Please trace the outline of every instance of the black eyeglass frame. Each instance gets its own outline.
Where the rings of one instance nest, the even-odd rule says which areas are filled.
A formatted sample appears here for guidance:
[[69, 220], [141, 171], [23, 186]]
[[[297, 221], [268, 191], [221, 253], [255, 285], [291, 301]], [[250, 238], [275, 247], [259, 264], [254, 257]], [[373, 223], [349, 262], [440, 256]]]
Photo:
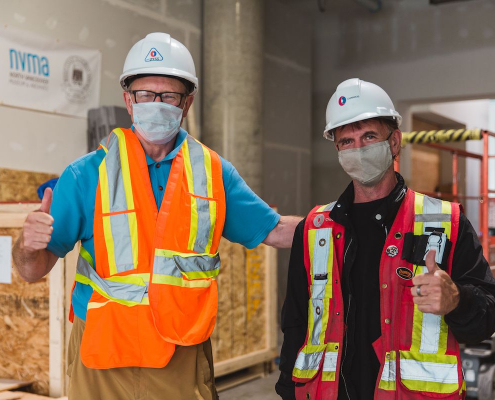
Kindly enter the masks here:
[[175, 94], [180, 96], [180, 101], [178, 105], [179, 108], [182, 104], [184, 99], [190, 96], [186, 93], [172, 92], [166, 91], [168, 92], [156, 92], [148, 90], [142, 90], [144, 89], [140, 90], [130, 90], [127, 92], [134, 95], [134, 101], [138, 104], [142, 104], [137, 102], [136, 95], [137, 92], [145, 92], [154, 94], [154, 97], [152, 101], [149, 102], [155, 102], [156, 98], [160, 97], [161, 102], [167, 103], [163, 101], [162, 95], [167, 94]]

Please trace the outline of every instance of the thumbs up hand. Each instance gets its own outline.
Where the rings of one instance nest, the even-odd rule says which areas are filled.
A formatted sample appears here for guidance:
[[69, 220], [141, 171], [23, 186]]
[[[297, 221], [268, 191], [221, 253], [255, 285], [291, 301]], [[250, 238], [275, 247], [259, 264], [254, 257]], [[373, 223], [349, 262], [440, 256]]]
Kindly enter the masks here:
[[44, 249], [46, 248], [51, 239], [51, 234], [53, 230], [52, 226], [54, 221], [53, 217], [49, 214], [52, 201], [52, 188], [46, 188], [45, 190], [40, 209], [36, 211], [29, 213], [23, 227], [22, 238], [19, 246], [28, 252], [33, 252]]
[[438, 315], [445, 315], [458, 306], [460, 294], [459, 290], [448, 274], [439, 268], [435, 261], [435, 250], [430, 250], [426, 257], [425, 262], [428, 272], [423, 274], [418, 275], [413, 278], [412, 282], [414, 286], [411, 289], [414, 303], [418, 306], [418, 310], [424, 313], [430, 313]]

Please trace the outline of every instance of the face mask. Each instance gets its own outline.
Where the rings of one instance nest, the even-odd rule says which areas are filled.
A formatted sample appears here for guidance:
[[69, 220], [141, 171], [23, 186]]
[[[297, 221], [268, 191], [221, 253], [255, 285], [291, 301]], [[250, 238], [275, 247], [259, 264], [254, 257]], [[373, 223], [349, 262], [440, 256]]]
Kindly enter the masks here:
[[363, 147], [339, 151], [338, 156], [339, 162], [346, 173], [353, 179], [365, 186], [373, 186], [381, 180], [392, 163], [393, 159], [390, 147], [388, 140]]
[[146, 141], [155, 144], [166, 144], [175, 138], [180, 129], [180, 125], [182, 117], [183, 109], [161, 102], [149, 102], [147, 103], [132, 103], [134, 125], [138, 131]]

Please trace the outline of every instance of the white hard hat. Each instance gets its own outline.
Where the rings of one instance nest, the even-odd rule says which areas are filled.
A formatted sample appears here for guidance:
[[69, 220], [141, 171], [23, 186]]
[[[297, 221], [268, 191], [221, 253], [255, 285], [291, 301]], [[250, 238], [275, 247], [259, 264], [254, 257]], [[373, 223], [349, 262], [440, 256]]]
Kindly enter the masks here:
[[127, 82], [127, 78], [139, 75], [163, 75], [180, 78], [190, 82], [194, 88], [190, 94], [193, 95], [198, 91], [198, 80], [195, 70], [194, 62], [190, 53], [186, 47], [178, 41], [172, 38], [168, 33], [149, 33], [145, 38], [139, 41], [132, 47], [127, 56], [124, 64], [123, 73], [120, 77], [120, 83], [124, 91], [128, 89]]
[[348, 124], [372, 118], [388, 118], [395, 119], [400, 127], [402, 118], [395, 108], [390, 98], [382, 88], [372, 83], [353, 78], [345, 81], [338, 85], [336, 91], [332, 96], [327, 106], [326, 113], [326, 126], [323, 135], [326, 139], [333, 141], [335, 128]]

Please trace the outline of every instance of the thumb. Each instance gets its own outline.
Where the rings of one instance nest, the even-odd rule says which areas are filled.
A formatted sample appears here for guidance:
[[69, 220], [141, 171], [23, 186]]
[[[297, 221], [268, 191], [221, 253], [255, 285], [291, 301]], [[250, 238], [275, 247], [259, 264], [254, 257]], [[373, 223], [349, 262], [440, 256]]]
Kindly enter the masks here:
[[428, 269], [428, 273], [433, 274], [435, 271], [440, 269], [437, 263], [435, 262], [436, 250], [432, 249], [427, 253], [425, 261], [426, 266]]
[[44, 192], [40, 209], [40, 211], [45, 213], [49, 213], [52, 201], [52, 197], [53, 193], [51, 188], [46, 188]]

